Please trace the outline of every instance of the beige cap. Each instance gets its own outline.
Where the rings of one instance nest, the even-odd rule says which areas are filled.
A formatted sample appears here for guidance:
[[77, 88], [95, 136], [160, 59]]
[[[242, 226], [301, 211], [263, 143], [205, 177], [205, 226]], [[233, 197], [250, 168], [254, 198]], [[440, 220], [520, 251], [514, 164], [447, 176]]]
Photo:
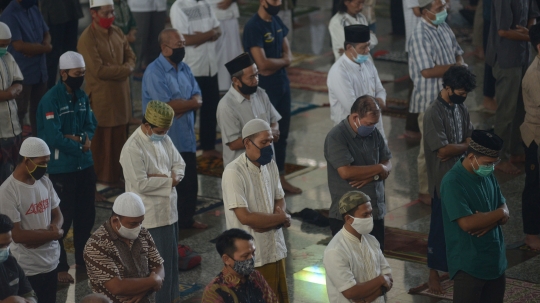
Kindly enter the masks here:
[[11, 32], [7, 24], [0, 22], [0, 39], [4, 40], [5, 39], [11, 39], [12, 35], [11, 36]]
[[76, 52], [70, 51], [66, 52], [60, 56], [59, 61], [59, 69], [62, 70], [77, 68], [84, 68], [85, 64], [84, 59], [82, 55]]
[[109, 5], [114, 5], [113, 0], [90, 0], [89, 5], [90, 3], [90, 8], [99, 7]]
[[22, 144], [20, 149], [19, 154], [24, 157], [31, 158], [41, 157], [50, 155], [50, 151], [48, 146], [45, 141], [39, 138], [35, 137], [29, 137], [24, 140]]
[[121, 216], [130, 217], [139, 217], [145, 215], [145, 208], [141, 198], [136, 194], [132, 192], [127, 192], [118, 196], [115, 200], [113, 205], [113, 209], [114, 213]]
[[265, 121], [261, 119], [252, 119], [246, 123], [242, 130], [242, 139], [244, 139], [249, 136], [256, 134], [263, 131], [271, 131], [270, 125]]

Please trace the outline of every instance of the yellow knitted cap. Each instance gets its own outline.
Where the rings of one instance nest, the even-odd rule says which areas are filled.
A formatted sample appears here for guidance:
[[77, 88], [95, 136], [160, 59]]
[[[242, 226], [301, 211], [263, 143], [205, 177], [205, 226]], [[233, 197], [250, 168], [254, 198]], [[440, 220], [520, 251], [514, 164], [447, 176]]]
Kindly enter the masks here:
[[172, 125], [174, 116], [174, 110], [167, 103], [159, 101], [154, 101], [149, 102], [146, 109], [144, 117], [148, 123], [161, 128], [168, 128]]

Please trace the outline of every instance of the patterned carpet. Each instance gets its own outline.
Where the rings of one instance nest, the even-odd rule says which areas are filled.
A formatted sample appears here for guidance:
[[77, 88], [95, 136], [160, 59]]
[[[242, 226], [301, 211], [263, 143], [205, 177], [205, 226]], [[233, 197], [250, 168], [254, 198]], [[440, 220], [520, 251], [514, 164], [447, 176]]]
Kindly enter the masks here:
[[[223, 164], [223, 159], [210, 159], [199, 156], [197, 159], [197, 173], [200, 174], [215, 177], [221, 178], [224, 169]], [[286, 175], [294, 173], [302, 170], [308, 168], [307, 166], [299, 165], [295, 164], [285, 163], [285, 173]]]
[[423, 264], [427, 264], [427, 245], [428, 235], [421, 233], [389, 227], [385, 227], [385, 249], [384, 253], [386, 257], [419, 263]]
[[296, 67], [291, 67], [287, 68], [287, 72], [290, 82], [290, 86], [291, 88], [308, 90], [312, 91], [328, 93], [327, 80], [327, 72], [316, 71], [304, 68]]

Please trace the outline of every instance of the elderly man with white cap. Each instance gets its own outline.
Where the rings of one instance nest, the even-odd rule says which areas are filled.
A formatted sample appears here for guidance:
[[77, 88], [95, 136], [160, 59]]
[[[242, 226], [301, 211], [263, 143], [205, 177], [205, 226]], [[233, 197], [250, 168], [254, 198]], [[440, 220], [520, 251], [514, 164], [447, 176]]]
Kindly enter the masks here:
[[[61, 56], [59, 65], [61, 80], [45, 94], [40, 103], [37, 110], [38, 137], [44, 140], [53, 152], [48, 169], [49, 176], [61, 201], [60, 206], [64, 219], [63, 230], [69, 230], [73, 223], [74, 233], [75, 263], [77, 267], [84, 268], [83, 249], [91, 233], [95, 218], [94, 195], [96, 180], [93, 163], [92, 154], [90, 148], [97, 122], [91, 109], [89, 99], [85, 92], [80, 88], [84, 80], [85, 64], [83, 57], [79, 53], [68, 51]], [[58, 280], [62, 283], [73, 282], [73, 277], [68, 273], [69, 267], [63, 241], [60, 241], [61, 252], [58, 270]]]
[[29, 137], [22, 144], [20, 150], [18, 164], [13, 173], [0, 187], [0, 213], [7, 215], [15, 223], [12, 232], [13, 242], [10, 251], [24, 271], [36, 294], [39, 302], [56, 303], [57, 269], [60, 252], [58, 240], [62, 239], [64, 232], [62, 228], [63, 217], [59, 207], [60, 201], [49, 178], [45, 175], [50, 157], [50, 151], [46, 143], [41, 138]]
[[0, 151], [1, 155], [0, 166], [0, 185], [11, 174], [17, 161], [17, 157], [22, 139], [22, 129], [18, 117], [12, 113], [17, 113], [17, 104], [15, 100], [22, 91], [22, 84], [23, 76], [20, 69], [13, 56], [6, 50], [11, 42], [11, 32], [8, 26], [4, 23], [0, 22], [0, 61], [4, 64], [0, 64]]
[[157, 249], [164, 260], [165, 273], [168, 278], [164, 282], [163, 287], [156, 295], [156, 302], [172, 302], [178, 300], [178, 223], [177, 192], [176, 187], [184, 176], [186, 164], [167, 133], [173, 123], [174, 111], [167, 103], [159, 101], [150, 101], [147, 105], [142, 124], [130, 137], [122, 149], [120, 159], [126, 183], [126, 191], [135, 193], [141, 197], [147, 211], [145, 217], [144, 226], [152, 236], [155, 242]]
[[246, 151], [226, 166], [222, 180], [223, 198], [225, 207], [226, 229], [237, 228], [245, 230], [254, 237], [257, 249], [255, 256], [255, 267], [264, 277], [278, 298], [280, 302], [289, 302], [286, 279], [285, 262], [287, 251], [282, 229], [282, 227], [290, 227], [290, 216], [286, 212], [286, 207], [283, 190], [280, 181], [279, 171], [273, 157], [272, 145], [273, 140], [272, 129], [267, 122], [261, 119], [253, 119], [246, 123], [242, 130], [242, 138]]
[[86, 244], [84, 251], [84, 257], [86, 264], [91, 288], [94, 293], [100, 293], [105, 295], [115, 303], [132, 302], [144, 303], [155, 302], [155, 292], [161, 289], [165, 274], [163, 266], [163, 261], [150, 234], [142, 225], [145, 218], [145, 207], [142, 200], [136, 193], [126, 192], [117, 197], [114, 203], [111, 217], [95, 231]]

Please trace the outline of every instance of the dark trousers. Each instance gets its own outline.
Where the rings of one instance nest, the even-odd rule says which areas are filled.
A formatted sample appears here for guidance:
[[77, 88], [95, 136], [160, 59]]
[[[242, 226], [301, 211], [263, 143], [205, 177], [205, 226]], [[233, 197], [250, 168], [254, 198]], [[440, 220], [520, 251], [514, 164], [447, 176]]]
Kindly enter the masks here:
[[[374, 226], [372, 231], [370, 234], [372, 235], [379, 241], [381, 250], [384, 251], [384, 219], [379, 219], [381, 220], [374, 220]], [[344, 221], [332, 218], [329, 218], [330, 227], [332, 234], [332, 236], [334, 236], [342, 229], [344, 225]]]
[[405, 35], [405, 24], [403, 6], [402, 0], [390, 0], [390, 10], [392, 29], [392, 34], [395, 35]]
[[479, 279], [470, 275], [463, 271], [458, 271], [454, 278], [453, 303], [502, 303], [504, 297], [506, 281], [505, 274], [498, 278], [493, 280], [487, 280]]
[[184, 160], [186, 165], [184, 178], [182, 180], [176, 187], [177, 192], [178, 224], [178, 228], [190, 228], [194, 222], [193, 215], [194, 217], [197, 201], [198, 185], [196, 153], [184, 152], [180, 154]]
[[84, 247], [91, 234], [95, 219], [95, 211], [94, 198], [96, 182], [96, 177], [93, 165], [83, 170], [71, 173], [55, 174], [50, 174], [49, 176], [60, 199], [60, 207], [64, 220], [62, 227], [64, 231], [64, 237], [59, 241], [60, 245], [60, 258], [57, 270], [60, 272], [68, 272], [69, 266], [63, 241], [73, 223], [73, 239], [75, 251], [75, 264], [79, 266], [85, 266], [83, 255]]
[[27, 84], [23, 84], [23, 89], [20, 95], [16, 99], [18, 111], [18, 115], [21, 127], [24, 125], [23, 121], [29, 106], [29, 117], [32, 130], [32, 136], [37, 136], [37, 123], [36, 114], [39, 102], [43, 96], [47, 91], [47, 83], [38, 83], [31, 85]]
[[274, 142], [275, 158], [280, 175], [285, 175], [285, 165], [287, 142], [290, 127], [291, 113], [291, 93], [289, 83], [287, 83], [280, 87], [266, 89], [266, 92], [272, 104], [282, 117], [278, 122], [279, 126], [280, 136], [278, 141]]
[[219, 87], [217, 73], [216, 75], [207, 77], [195, 77], [202, 93], [202, 97], [203, 103], [200, 109], [200, 119], [199, 124], [200, 144], [202, 151], [215, 150], [217, 120], [216, 116], [218, 104], [220, 99], [219, 92]]
[[20, 134], [11, 138], [0, 138], [0, 185], [11, 175], [17, 163], [19, 154], [19, 150], [22, 143], [22, 135]]
[[445, 272], [448, 272], [448, 269], [446, 253], [446, 246], [442, 213], [442, 205], [441, 200], [435, 191], [434, 197], [430, 200], [432, 201], [431, 207], [432, 209], [431, 216], [430, 229], [428, 239], [428, 246], [427, 263], [429, 268]]
[[56, 296], [58, 279], [57, 274], [57, 269], [53, 270], [53, 271], [32, 276], [26, 276], [37, 296], [39, 303], [56, 303]]
[[522, 207], [523, 229], [525, 234], [530, 235], [536, 235], [540, 234], [540, 168], [539, 170], [540, 155], [538, 145], [533, 141], [527, 148], [525, 145], [525, 172], [526, 174], [525, 185], [522, 196]]
[[[493, 98], [495, 95], [495, 84], [496, 80], [493, 75], [492, 68], [489, 64], [485, 64], [484, 78], [483, 95], [487, 97]], [[486, 53], [487, 45], [488, 38], [490, 30], [490, 24], [491, 24], [490, 20], [485, 20], [483, 26], [483, 44], [484, 54]]]
[[137, 61], [136, 68], [137, 70], [148, 65], [158, 57], [160, 53], [160, 48], [157, 38], [162, 30], [165, 28], [165, 23], [169, 14], [165, 11], [160, 12], [154, 11], [152, 12], [134, 12], [132, 13], [137, 25], [137, 36], [134, 45], [134, 50], [137, 56]]
[[62, 54], [68, 51], [77, 51], [78, 25], [78, 18], [61, 24], [49, 24], [49, 32], [51, 37], [52, 51], [46, 55], [46, 59], [48, 76], [47, 87], [50, 88], [55, 85], [58, 74], [59, 59]]

